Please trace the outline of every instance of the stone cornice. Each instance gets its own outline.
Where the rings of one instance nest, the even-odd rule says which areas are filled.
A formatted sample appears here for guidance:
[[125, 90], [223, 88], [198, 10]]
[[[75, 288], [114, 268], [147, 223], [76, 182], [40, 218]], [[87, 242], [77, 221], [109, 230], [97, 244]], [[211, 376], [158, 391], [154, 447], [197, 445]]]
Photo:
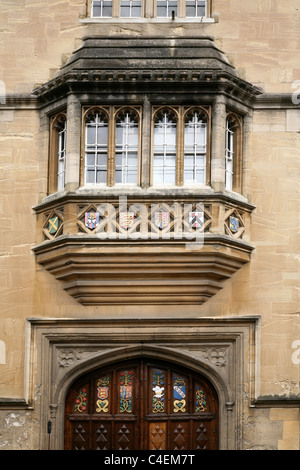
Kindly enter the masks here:
[[[37, 88], [34, 94], [7, 94], [4, 103], [0, 103], [0, 111], [23, 109], [32, 110], [38, 110], [42, 108], [46, 102], [38, 96], [37, 90], [43, 90], [47, 95], [50, 101], [57, 99], [54, 94], [50, 100], [51, 88], [56, 89], [54, 83], [51, 81], [47, 84]], [[275, 110], [300, 109], [300, 103], [293, 103], [293, 93], [264, 93], [257, 94], [251, 102], [250, 108], [254, 110]], [[87, 78], [84, 82], [86, 88], [82, 88], [83, 82], [71, 81], [67, 83], [60, 82], [60, 98], [65, 97], [70, 93], [74, 93], [79, 94], [85, 91], [89, 90], [90, 95], [89, 99], [93, 99], [93, 95], [97, 92], [97, 86], [94, 92], [91, 92], [91, 83]], [[233, 97], [235, 88], [232, 83], [227, 83], [226, 80], [222, 83], [218, 82], [218, 93], [224, 92]], [[192, 82], [196, 90], [197, 87], [197, 93], [204, 96], [208, 92], [208, 88], [205, 90], [204, 85], [211, 87], [216, 83], [209, 80], [204, 80], [202, 92], [199, 88], [200, 82]], [[190, 84], [183, 80], [181, 85], [190, 89]], [[157, 81], [152, 86], [157, 88]], [[100, 82], [96, 81], [96, 85], [100, 86]], [[178, 90], [179, 95], [183, 90]], [[147, 92], [141, 88], [141, 92]], [[216, 93], [216, 89], [213, 91]]]
[[263, 92], [262, 90], [240, 78], [235, 69], [228, 61], [224, 53], [218, 49], [211, 37], [185, 38], [132, 38], [128, 39], [116, 38], [89, 37], [83, 39], [83, 44], [71, 57], [55, 78], [37, 88], [33, 92], [41, 102], [46, 103], [71, 92], [91, 95], [95, 93], [101, 94], [114, 93], [119, 94], [146, 93], [156, 95], [160, 93], [185, 94], [211, 94], [222, 93], [249, 106], [255, 97]]

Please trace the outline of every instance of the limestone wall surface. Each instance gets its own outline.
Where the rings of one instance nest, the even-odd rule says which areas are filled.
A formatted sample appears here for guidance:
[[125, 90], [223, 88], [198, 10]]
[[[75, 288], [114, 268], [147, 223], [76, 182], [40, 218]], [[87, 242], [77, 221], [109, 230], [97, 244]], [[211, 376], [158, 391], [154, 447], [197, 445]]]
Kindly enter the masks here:
[[[133, 23], [122, 21], [100, 23], [86, 20], [86, 0], [52, 0], [47, 2], [34, 0], [2, 0], [0, 6], [0, 79], [5, 98], [0, 103], [0, 339], [0, 396], [2, 401], [28, 399], [28, 384], [31, 380], [29, 358], [30, 340], [26, 327], [26, 318], [82, 319], [131, 318], [177, 318], [261, 316], [256, 361], [256, 395], [273, 399], [299, 399], [300, 355], [300, 113], [297, 89], [300, 97], [300, 0], [227, 0], [212, 0], [212, 16], [215, 22], [201, 23], [176, 20], [172, 23], [154, 21]], [[223, 289], [206, 303], [200, 306], [128, 306], [106, 306], [86, 307], [78, 303], [63, 290], [59, 281], [37, 264], [32, 248], [37, 244], [36, 216], [32, 208], [41, 201], [47, 192], [48, 155], [42, 140], [39, 113], [23, 96], [29, 97], [35, 88], [53, 78], [85, 37], [90, 35], [123, 36], [212, 36], [243, 79], [262, 88], [265, 94], [295, 94], [288, 105], [271, 104], [254, 109], [248, 124], [247, 157], [244, 163], [244, 196], [256, 207], [251, 218], [251, 242], [255, 248], [250, 262], [225, 283]], [[270, 405], [267, 410], [252, 410], [246, 418], [244, 448], [258, 448], [266, 428], [268, 435], [266, 448], [299, 449], [299, 408], [274, 408]], [[0, 449], [36, 448], [38, 440], [35, 424], [39, 417], [17, 407], [0, 411]], [[8, 101], [12, 96], [19, 97], [19, 101]]]

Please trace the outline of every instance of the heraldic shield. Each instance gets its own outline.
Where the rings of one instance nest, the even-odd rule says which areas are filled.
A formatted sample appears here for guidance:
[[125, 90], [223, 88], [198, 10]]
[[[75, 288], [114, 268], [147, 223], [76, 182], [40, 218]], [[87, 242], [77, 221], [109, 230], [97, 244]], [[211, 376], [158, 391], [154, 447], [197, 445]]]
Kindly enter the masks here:
[[156, 227], [162, 229], [167, 228], [170, 222], [170, 216], [169, 212], [163, 211], [156, 211], [154, 215], [154, 222]]
[[234, 233], [238, 232], [239, 228], [239, 219], [237, 217], [231, 216], [230, 219], [230, 229], [232, 233]]
[[86, 212], [85, 215], [85, 226], [91, 230], [95, 229], [99, 224], [99, 218], [100, 220], [99, 212]]
[[203, 226], [204, 222], [204, 213], [203, 211], [199, 211], [197, 212], [189, 212], [189, 222], [192, 228], [200, 228]]

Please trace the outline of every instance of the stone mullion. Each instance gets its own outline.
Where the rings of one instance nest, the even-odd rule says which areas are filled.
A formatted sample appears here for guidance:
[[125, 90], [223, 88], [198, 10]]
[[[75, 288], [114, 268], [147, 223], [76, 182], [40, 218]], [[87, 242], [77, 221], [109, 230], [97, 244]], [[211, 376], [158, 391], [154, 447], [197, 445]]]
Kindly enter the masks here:
[[252, 114], [249, 114], [243, 117], [243, 125], [241, 135], [241, 146], [240, 153], [241, 151], [240, 159], [241, 163], [240, 172], [240, 179], [241, 177], [240, 186], [240, 190], [241, 194], [242, 194], [250, 199], [250, 188], [246, 186], [246, 181], [249, 181], [246, 177], [250, 167], [250, 163], [251, 149], [250, 141], [252, 129], [252, 124], [253, 118]]
[[107, 160], [107, 186], [114, 186], [115, 180], [115, 113], [113, 108], [110, 108], [109, 112], [108, 137]]
[[64, 205], [64, 219], [63, 234], [73, 235], [78, 233], [77, 223], [78, 215], [78, 211], [77, 204], [75, 203], [69, 203]]
[[151, 165], [151, 105], [148, 99], [149, 98], [145, 98], [143, 105], [142, 116], [142, 122], [140, 122], [140, 126], [142, 130], [141, 134], [141, 156], [139, 164], [140, 166], [140, 183], [142, 188], [146, 188], [150, 186], [151, 177], [150, 173]]
[[80, 185], [80, 165], [81, 143], [81, 104], [76, 95], [70, 94], [67, 101], [67, 127], [66, 150], [66, 161], [65, 184], [65, 189], [67, 192], [76, 190]]
[[181, 107], [178, 111], [177, 130], [177, 137], [176, 164], [176, 185], [181, 187], [184, 183], [184, 124], [183, 120], [184, 118], [184, 114], [182, 110], [182, 108]]
[[226, 121], [226, 106], [225, 99], [222, 95], [218, 95], [214, 103], [212, 110], [212, 127], [211, 150], [211, 182], [212, 188], [216, 191], [223, 191], [225, 188], [225, 143]]

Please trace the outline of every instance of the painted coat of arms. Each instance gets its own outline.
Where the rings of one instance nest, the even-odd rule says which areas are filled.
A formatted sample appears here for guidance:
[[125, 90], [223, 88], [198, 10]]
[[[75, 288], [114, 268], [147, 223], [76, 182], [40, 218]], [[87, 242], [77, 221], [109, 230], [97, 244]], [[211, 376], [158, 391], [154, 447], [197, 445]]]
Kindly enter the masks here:
[[120, 212], [120, 226], [125, 229], [127, 229], [133, 226], [134, 220], [134, 212]]
[[239, 229], [239, 219], [237, 217], [231, 216], [230, 217], [229, 224], [231, 232], [234, 233], [236, 233]]
[[169, 224], [170, 220], [170, 216], [169, 212], [158, 211], [154, 213], [155, 217], [154, 222], [156, 227], [161, 229], [166, 228]]
[[108, 398], [108, 392], [109, 388], [107, 387], [98, 387], [97, 390], [97, 395], [99, 399], [103, 400]]
[[182, 386], [174, 386], [173, 390], [174, 394], [174, 398], [180, 400], [185, 398], [186, 394], [186, 389], [185, 385], [180, 385]]
[[52, 235], [53, 235], [57, 232], [58, 228], [58, 218], [57, 216], [55, 217], [50, 218], [48, 222], [49, 222], [48, 229], [49, 233]]
[[89, 228], [91, 230], [95, 229], [98, 226], [99, 222], [99, 212], [86, 212], [85, 215], [85, 226]]
[[107, 413], [108, 411], [109, 403], [108, 399], [109, 395], [109, 381], [110, 381], [109, 377], [102, 377], [102, 378], [98, 380], [97, 387], [97, 395], [98, 399], [96, 403], [97, 405], [96, 412], [102, 412]]
[[120, 386], [120, 398], [124, 400], [127, 400], [132, 398], [132, 386], [128, 385], [122, 385], [124, 386]]
[[174, 412], [185, 412], [186, 410], [186, 399], [185, 401], [186, 395], [186, 387], [185, 382], [182, 378], [178, 377], [174, 377], [173, 391], [174, 405]]
[[189, 222], [192, 228], [201, 228], [204, 223], [204, 212], [202, 211], [198, 212], [189, 212]]

